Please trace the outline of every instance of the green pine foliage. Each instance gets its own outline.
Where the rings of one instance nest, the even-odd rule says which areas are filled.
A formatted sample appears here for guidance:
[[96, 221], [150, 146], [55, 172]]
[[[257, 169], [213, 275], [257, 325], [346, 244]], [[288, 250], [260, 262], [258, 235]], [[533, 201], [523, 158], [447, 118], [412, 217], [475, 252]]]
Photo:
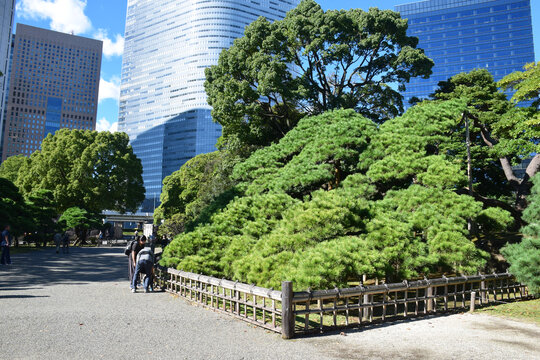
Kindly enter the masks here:
[[483, 231], [501, 230], [513, 220], [506, 211], [484, 207], [472, 197], [456, 192], [467, 181], [461, 165], [452, 155], [446, 138], [449, 129], [459, 121], [465, 104], [459, 101], [433, 101], [418, 105], [403, 116], [389, 121], [378, 128], [374, 123], [351, 110], [340, 110], [305, 118], [279, 142], [257, 151], [251, 157], [235, 166], [233, 173], [239, 193], [225, 207], [217, 211], [206, 221], [180, 235], [165, 249], [162, 264], [184, 270], [227, 278], [277, 289], [283, 280], [293, 280], [297, 289], [344, 286], [365, 274], [392, 281], [437, 273], [475, 273], [484, 267], [487, 254], [477, 249], [467, 229], [468, 221], [475, 221]]
[[[298, 201], [285, 194], [267, 194], [239, 198], [231, 203], [223, 210], [212, 217], [209, 224], [200, 226], [190, 232], [177, 236], [173, 242], [166, 248], [162, 264], [166, 266], [172, 266], [182, 269], [217, 276], [223, 274], [232, 259], [239, 254], [235, 253], [233, 243], [238, 242], [248, 244], [269, 232], [282, 217], [282, 213]], [[241, 251], [250, 251], [249, 247], [242, 247]]]
[[540, 295], [540, 173], [533, 178], [534, 185], [529, 196], [529, 205], [525, 211], [523, 217], [529, 224], [522, 229], [524, 237], [520, 243], [516, 244], [510, 244], [502, 249], [502, 253], [510, 264], [509, 271], [521, 282], [528, 285], [530, 291]]
[[367, 149], [371, 138], [376, 132], [376, 127], [373, 122], [360, 116], [352, 110], [342, 110], [337, 112], [331, 111], [316, 117], [305, 118], [279, 142], [257, 151], [248, 159], [235, 167], [233, 176], [241, 182], [240, 187], [246, 187], [246, 194], [250, 195], [266, 192], [284, 192], [296, 197], [302, 197], [318, 189], [323, 188], [328, 190], [339, 186], [340, 182], [350, 174], [358, 171], [358, 165], [367, 163], [369, 157]]
[[510, 89], [515, 91], [511, 101], [517, 103], [525, 101], [533, 101], [533, 106], [540, 108], [540, 62], [525, 64], [523, 72], [519, 71], [514, 72], [508, 75], [501, 80], [498, 85], [506, 90]]

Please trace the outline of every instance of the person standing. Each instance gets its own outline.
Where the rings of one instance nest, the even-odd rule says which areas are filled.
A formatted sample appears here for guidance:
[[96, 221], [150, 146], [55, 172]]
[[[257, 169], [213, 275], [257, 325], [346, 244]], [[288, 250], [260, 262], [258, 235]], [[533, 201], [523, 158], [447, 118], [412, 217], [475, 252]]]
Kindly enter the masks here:
[[2, 249], [0, 261], [1, 266], [2, 265], [11, 265], [10, 250], [9, 248], [11, 244], [12, 240], [12, 238], [10, 232], [10, 225], [6, 225], [2, 233], [1, 234], [1, 238], [0, 245]]
[[134, 288], [133, 283], [134, 275], [136, 268], [137, 260], [137, 256], [142, 249], [144, 249], [146, 242], [146, 237], [143, 235], [142, 237], [138, 237], [131, 243], [130, 247], [128, 268], [129, 270], [129, 274], [130, 288], [132, 289]]
[[62, 252], [65, 254], [69, 253], [69, 245], [70, 237], [67, 231], [66, 231], [63, 236], [62, 239]]
[[60, 246], [62, 242], [62, 234], [60, 232], [56, 232], [54, 236], [54, 240], [56, 247], [56, 253], [59, 254]]
[[148, 293], [153, 286], [153, 273], [154, 257], [153, 252], [149, 244], [138, 253], [136, 260], [136, 268], [133, 276], [132, 283], [132, 292], [135, 293], [137, 289], [137, 282], [138, 278], [141, 273], [145, 274], [143, 285], [145, 293]]

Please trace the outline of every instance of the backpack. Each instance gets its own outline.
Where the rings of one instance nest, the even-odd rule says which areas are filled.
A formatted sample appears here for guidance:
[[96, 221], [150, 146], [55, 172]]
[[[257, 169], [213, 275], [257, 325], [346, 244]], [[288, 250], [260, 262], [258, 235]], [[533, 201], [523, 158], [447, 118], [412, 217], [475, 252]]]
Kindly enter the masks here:
[[130, 255], [132, 251], [132, 247], [136, 240], [133, 240], [129, 242], [128, 243], [125, 249], [124, 250], [124, 254], [128, 256]]

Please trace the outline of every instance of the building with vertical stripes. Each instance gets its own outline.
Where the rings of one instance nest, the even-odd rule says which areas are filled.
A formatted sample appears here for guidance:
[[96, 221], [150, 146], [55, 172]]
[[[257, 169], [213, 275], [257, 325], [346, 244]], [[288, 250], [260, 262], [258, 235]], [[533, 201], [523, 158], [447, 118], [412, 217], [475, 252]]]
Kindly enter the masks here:
[[15, 39], [13, 43], [12, 58], [6, 114], [3, 129], [3, 142], [2, 161], [11, 156], [21, 154], [28, 156], [40, 147], [42, 140], [49, 134], [54, 134], [59, 128], [95, 130], [96, 121], [102, 52], [102, 41], [62, 33], [21, 24], [17, 24]]

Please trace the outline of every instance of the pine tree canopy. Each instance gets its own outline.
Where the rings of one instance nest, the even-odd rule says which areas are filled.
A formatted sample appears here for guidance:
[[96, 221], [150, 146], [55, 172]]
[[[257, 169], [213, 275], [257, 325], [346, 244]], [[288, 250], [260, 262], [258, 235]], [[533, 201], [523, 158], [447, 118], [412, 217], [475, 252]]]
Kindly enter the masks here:
[[460, 121], [463, 110], [467, 106], [462, 100], [424, 102], [402, 116], [388, 121], [380, 127], [352, 110], [338, 110], [303, 119], [277, 143], [257, 151], [234, 168], [233, 177], [238, 183], [235, 188], [239, 195], [222, 209], [215, 212], [209, 221], [177, 236], [165, 250], [162, 265], [277, 288], [283, 280], [293, 280], [297, 289], [343, 286], [350, 281], [356, 281], [364, 274], [393, 281], [438, 272], [471, 274], [484, 267], [487, 254], [477, 248], [470, 238], [467, 226], [469, 220], [475, 221], [483, 231], [499, 230], [508, 226], [512, 219], [509, 213], [497, 207], [486, 207], [472, 197], [457, 191], [466, 183], [466, 175], [460, 163], [450, 152], [452, 142], [447, 141], [448, 131]]

